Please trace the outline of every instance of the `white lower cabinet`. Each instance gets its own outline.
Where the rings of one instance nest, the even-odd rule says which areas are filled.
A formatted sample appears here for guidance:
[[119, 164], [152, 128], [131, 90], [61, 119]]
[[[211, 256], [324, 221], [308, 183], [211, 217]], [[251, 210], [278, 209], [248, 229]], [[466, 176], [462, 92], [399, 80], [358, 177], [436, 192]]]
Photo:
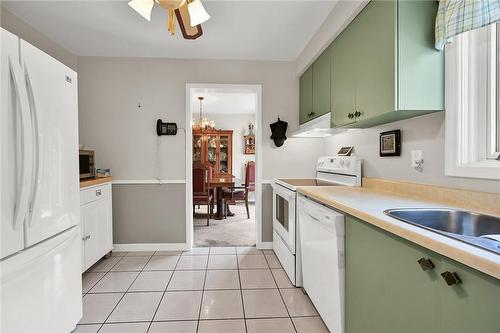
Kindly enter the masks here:
[[82, 242], [82, 272], [86, 270], [113, 249], [112, 231], [112, 198], [111, 183], [81, 189], [80, 193], [81, 201], [81, 220]]

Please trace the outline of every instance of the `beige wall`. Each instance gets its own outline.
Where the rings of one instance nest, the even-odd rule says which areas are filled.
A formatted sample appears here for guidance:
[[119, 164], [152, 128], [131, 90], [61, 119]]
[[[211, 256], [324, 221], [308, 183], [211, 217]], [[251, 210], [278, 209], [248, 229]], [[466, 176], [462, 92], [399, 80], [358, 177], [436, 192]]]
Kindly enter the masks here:
[[1, 14], [0, 23], [2, 27], [16, 35], [50, 55], [75, 71], [77, 70], [77, 56], [57, 44], [45, 35], [39, 32], [9, 11], [1, 7]]
[[[325, 154], [334, 154], [343, 145], [354, 145], [356, 154], [363, 158], [363, 176], [382, 178], [448, 187], [500, 193], [500, 181], [468, 178], [450, 177], [444, 175], [444, 154], [445, 112], [441, 112], [361, 130], [351, 130], [345, 133], [335, 135], [325, 140]], [[401, 128], [402, 134], [402, 154], [398, 157], [379, 157], [379, 132]], [[411, 150], [423, 150], [424, 167], [421, 173], [410, 167]]]
[[185, 83], [202, 83], [263, 84], [263, 180], [278, 177], [310, 176], [314, 174], [315, 160], [321, 152], [321, 140], [299, 139], [288, 139], [283, 147], [277, 149], [270, 139], [269, 124], [277, 120], [278, 115], [289, 124], [290, 129], [298, 126], [298, 80], [295, 74], [295, 62], [228, 61], [206, 60], [179, 60], [148, 58], [104, 58], [80, 57], [78, 62], [79, 80], [80, 142], [96, 150], [98, 167], [111, 167], [115, 179], [123, 180], [152, 179], [185, 179], [185, 152], [184, 135], [181, 130], [177, 136], [158, 138], [154, 129], [157, 118], [178, 123], [179, 127], [185, 127]]
[[[80, 57], [78, 61], [79, 77], [79, 105], [80, 141], [88, 147], [96, 150], [97, 167], [110, 167], [114, 178], [121, 181], [158, 179], [169, 180], [185, 180], [185, 134], [180, 130], [177, 136], [156, 137], [155, 126], [157, 118], [178, 123], [179, 127], [185, 127], [185, 90], [188, 83], [261, 84], [263, 93], [263, 149], [262, 156], [263, 180], [279, 177], [310, 177], [314, 175], [315, 161], [322, 152], [322, 139], [288, 139], [282, 148], [276, 148], [270, 139], [269, 123], [275, 122], [278, 116], [289, 123], [290, 130], [298, 126], [298, 82], [295, 62], [224, 61], [210, 60], [181, 60], [146, 58], [106, 58]], [[158, 211], [166, 211], [160, 221], [169, 221], [170, 212], [174, 209], [184, 208], [185, 203], [173, 203], [165, 199], [155, 209], [145, 210], [143, 200], [148, 200], [147, 187], [156, 185], [144, 185], [145, 196], [137, 195], [138, 200], [128, 200], [124, 205], [119, 196], [115, 197], [115, 228], [115, 233], [120, 233], [127, 242], [135, 242], [135, 228], [131, 222], [122, 223], [119, 216], [126, 216], [116, 209], [135, 207], [144, 213], [140, 222], [142, 228], [154, 230], [158, 228]], [[264, 239], [269, 240], [271, 216], [263, 216]], [[121, 185], [121, 191], [137, 191], [135, 185]], [[165, 232], [161, 242], [172, 241]], [[176, 222], [185, 227], [185, 220]], [[265, 201], [273, 197], [266, 195]], [[265, 208], [266, 215], [271, 211]]]
[[157, 185], [115, 185], [113, 187], [113, 240], [115, 244], [140, 243], [184, 243], [186, 235], [185, 220], [185, 186], [181, 184]]

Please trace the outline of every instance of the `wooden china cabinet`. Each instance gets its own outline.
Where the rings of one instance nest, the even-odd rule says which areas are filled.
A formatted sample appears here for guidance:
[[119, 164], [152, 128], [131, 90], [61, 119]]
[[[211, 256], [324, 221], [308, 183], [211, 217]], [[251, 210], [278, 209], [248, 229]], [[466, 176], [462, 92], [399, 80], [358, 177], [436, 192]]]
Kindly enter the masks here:
[[213, 129], [201, 130], [193, 129], [193, 162], [200, 162], [206, 164], [210, 164], [214, 168], [215, 177], [219, 177], [223, 178], [228, 177], [232, 177], [232, 148], [233, 130], [221, 130]]

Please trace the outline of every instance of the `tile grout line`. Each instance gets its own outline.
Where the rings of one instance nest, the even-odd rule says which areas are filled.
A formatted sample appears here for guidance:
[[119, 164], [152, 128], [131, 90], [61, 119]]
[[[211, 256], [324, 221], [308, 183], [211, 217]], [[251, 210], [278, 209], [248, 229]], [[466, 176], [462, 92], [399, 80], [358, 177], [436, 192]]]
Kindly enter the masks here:
[[[149, 321], [149, 325], [146, 331], [146, 333], [149, 332], [155, 317], [158, 311], [164, 297], [167, 291], [169, 285], [172, 280], [174, 274], [176, 270], [178, 264], [182, 256], [182, 251], [181, 253], [178, 257], [178, 259], [172, 271], [172, 273], [169, 278], [167, 284], [166, 284], [159, 302], [151, 319], [151, 321]], [[156, 250], [155, 254], [157, 252]]]
[[[128, 291], [135, 282], [149, 262], [153, 257], [154, 253], [156, 253], [156, 250], [150, 257], [143, 267], [124, 293], [123, 294], [122, 296], [113, 308], [111, 312], [109, 314], [104, 321], [101, 326], [96, 333], [99, 333], [109, 318], [118, 306], [127, 293]], [[111, 269], [112, 269], [111, 267], [110, 271], [111, 273]], [[123, 256], [122, 260], [124, 258]], [[117, 263], [118, 264], [119, 260]]]
[[199, 327], [201, 316], [203, 302], [205, 291], [206, 280], [210, 258], [210, 247], [209, 250], [207, 257], [207, 262], [205, 268], [204, 282], [203, 283], [202, 294], [200, 302], [200, 306], [199, 311], [198, 318], [196, 326], [196, 332], [200, 331], [199, 330]]
[[[90, 271], [88, 272], [86, 271], [81, 274], [83, 275], [86, 273], [94, 273], [98, 274], [100, 273], [104, 273], [102, 277], [95, 283], [89, 289], [86, 293], [84, 293], [82, 297], [90, 293], [91, 290], [107, 275], [111, 272], [111, 268], [112, 269], [126, 256], [122, 256], [116, 263], [112, 265], [108, 271], [104, 272], [94, 272]], [[111, 256], [110, 258], [107, 259], [111, 259]]]
[[[236, 258], [238, 277], [240, 289], [241, 302], [242, 302], [243, 317], [245, 328], [245, 332], [248, 333], [248, 329], [246, 320], [245, 305], [244, 307], [243, 293], [241, 279], [239, 263], [239, 259], [238, 254], [236, 254]], [[238, 252], [236, 248], [236, 253]]]
[[[117, 260], [115, 264], [110, 267], [108, 271], [104, 272], [104, 274], [82, 297], [82, 301], [83, 301], [83, 297], [89, 294], [92, 289], [107, 275], [108, 275], [115, 266], [121, 261], [125, 258], [125, 255], [118, 260]], [[104, 323], [104, 322], [96, 325], [100, 325], [99, 328], [96, 333], [103, 327]], [[110, 312], [114, 311], [114, 307], [113, 310]], [[96, 272], [94, 273], [98, 273], [100, 272]], [[117, 305], [119, 303], [118, 301]], [[109, 259], [112, 257], [108, 258]], [[91, 294], [92, 296], [92, 293]], [[78, 326], [78, 323], [77, 324]]]
[[[169, 319], [165, 320], [158, 320], [152, 322], [164, 323], [187, 322], [191, 322], [196, 321], [193, 319]], [[122, 324], [145, 323], [151, 323], [151, 320], [139, 320], [135, 321], [123, 321], [108, 323], [106, 324]], [[247, 320], [256, 320], [277, 319], [285, 319], [289, 317], [278, 317], [272, 316], [270, 317], [246, 317]], [[202, 319], [199, 321], [223, 321], [238, 320], [242, 320], [242, 318], [229, 318], [207, 319]], [[291, 318], [322, 318], [318, 315], [298, 315]], [[88, 323], [84, 324], [79, 324], [79, 326], [85, 326], [102, 325], [99, 323]]]
[[264, 257], [268, 266], [269, 266], [270, 271], [277, 288], [279, 294], [286, 310], [289, 317], [290, 322], [291, 322], [294, 329], [296, 333], [298, 333], [297, 328], [296, 328], [289, 311], [287, 306], [281, 293], [281, 291], [272, 272], [272, 271], [266, 256], [264, 254]]

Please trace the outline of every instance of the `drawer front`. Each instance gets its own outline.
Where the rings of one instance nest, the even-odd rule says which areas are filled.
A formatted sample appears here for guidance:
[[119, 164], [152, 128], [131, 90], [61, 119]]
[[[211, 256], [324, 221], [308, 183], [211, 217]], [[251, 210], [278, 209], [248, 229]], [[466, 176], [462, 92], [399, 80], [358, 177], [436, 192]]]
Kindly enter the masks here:
[[84, 205], [90, 202], [104, 198], [109, 197], [110, 197], [111, 193], [111, 184], [104, 184], [104, 185], [89, 187], [91, 188], [82, 189], [80, 192], [80, 205]]

